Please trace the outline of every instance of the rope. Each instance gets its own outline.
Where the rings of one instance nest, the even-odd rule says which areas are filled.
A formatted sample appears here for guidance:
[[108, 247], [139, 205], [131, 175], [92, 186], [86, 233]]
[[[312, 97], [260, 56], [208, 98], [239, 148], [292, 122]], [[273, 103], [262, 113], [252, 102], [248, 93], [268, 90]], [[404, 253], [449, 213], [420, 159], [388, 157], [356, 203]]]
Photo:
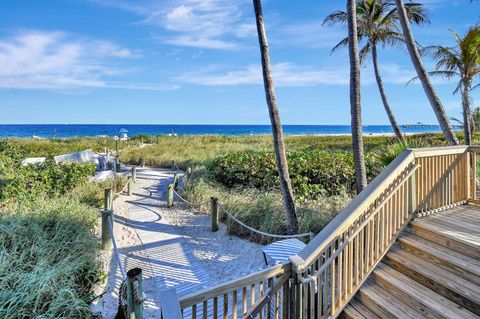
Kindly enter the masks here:
[[253, 228], [247, 225], [239, 220], [220, 203], [218, 203], [218, 205], [222, 210], [225, 214], [226, 214], [233, 220], [240, 225], [249, 230], [255, 233], [268, 237], [275, 238], [280, 238], [285, 239], [294, 238], [309, 237], [313, 234], [311, 233], [307, 233], [292, 235], [280, 235], [267, 233]]
[[139, 284], [137, 280], [132, 281], [133, 295], [135, 303], [140, 304], [142, 304], [146, 299], [145, 295], [141, 293], [140, 292], [139, 288]]
[[209, 200], [202, 202], [197, 203], [191, 202], [182, 197], [177, 191], [173, 190], [174, 194], [182, 201], [187, 204], [191, 206], [202, 206], [209, 203], [211, 201]]
[[126, 274], [122, 264], [120, 258], [117, 245], [114, 234], [113, 230], [113, 226], [114, 216], [113, 211], [111, 211], [112, 216], [111, 220], [112, 221], [107, 223], [109, 228], [110, 235], [111, 235], [114, 253], [123, 281], [127, 280], [126, 279]]

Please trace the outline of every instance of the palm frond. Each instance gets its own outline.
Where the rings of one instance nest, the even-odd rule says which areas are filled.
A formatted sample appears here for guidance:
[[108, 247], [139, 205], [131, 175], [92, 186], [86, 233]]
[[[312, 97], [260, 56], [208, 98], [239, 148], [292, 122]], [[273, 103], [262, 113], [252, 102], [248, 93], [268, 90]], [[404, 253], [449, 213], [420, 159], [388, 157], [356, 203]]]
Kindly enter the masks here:
[[332, 48], [331, 53], [331, 54], [335, 53], [338, 49], [343, 48], [348, 46], [349, 39], [347, 37], [343, 39]]
[[346, 12], [338, 10], [328, 15], [324, 20], [322, 24], [323, 25], [331, 26], [338, 25], [346, 25], [348, 20], [348, 16]]

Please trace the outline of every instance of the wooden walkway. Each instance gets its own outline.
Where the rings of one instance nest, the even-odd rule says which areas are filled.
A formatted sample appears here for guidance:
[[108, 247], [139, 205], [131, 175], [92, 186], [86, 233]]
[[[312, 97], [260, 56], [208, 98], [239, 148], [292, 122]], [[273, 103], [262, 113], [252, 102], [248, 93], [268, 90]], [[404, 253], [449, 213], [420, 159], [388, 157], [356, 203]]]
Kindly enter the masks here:
[[341, 315], [345, 318], [480, 318], [480, 206], [472, 205], [462, 205], [432, 215], [414, 220], [406, 229], [363, 285]]
[[186, 240], [178, 231], [177, 227], [171, 225], [159, 211], [167, 206], [164, 201], [167, 185], [173, 181], [173, 173], [151, 169], [138, 169], [137, 178], [159, 179], [152, 187], [141, 190], [141, 199], [134, 201], [130, 201], [129, 214], [130, 224], [136, 231], [143, 244], [142, 248], [148, 256], [154, 278], [158, 289], [176, 288], [178, 296], [183, 296], [193, 291], [197, 291], [208, 286], [211, 281], [206, 271], [198, 265]]

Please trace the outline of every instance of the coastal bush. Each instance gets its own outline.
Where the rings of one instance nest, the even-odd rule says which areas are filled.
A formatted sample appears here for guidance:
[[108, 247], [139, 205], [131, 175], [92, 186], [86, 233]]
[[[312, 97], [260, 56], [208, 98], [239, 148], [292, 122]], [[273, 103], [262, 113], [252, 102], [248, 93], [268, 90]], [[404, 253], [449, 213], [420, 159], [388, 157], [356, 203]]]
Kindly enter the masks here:
[[[352, 153], [343, 151], [323, 151], [316, 149], [292, 152], [287, 153], [290, 176], [295, 195], [301, 199], [305, 198], [310, 199], [320, 196], [329, 196], [347, 193], [354, 193], [355, 173]], [[252, 187], [260, 189], [275, 189], [279, 183], [274, 154], [270, 152], [235, 152], [213, 160], [207, 167], [208, 174], [218, 182], [230, 188], [235, 187]], [[378, 171], [368, 155], [366, 159], [370, 178]]]
[[[51, 158], [42, 163], [23, 166], [13, 165], [15, 166], [2, 165], [0, 174], [1, 178], [0, 191], [0, 196], [4, 204], [13, 201], [30, 201], [40, 197], [53, 197], [62, 195], [79, 185], [87, 181], [89, 177], [95, 175], [95, 165], [90, 163], [84, 164], [56, 164]], [[7, 160], [3, 155], [0, 160]]]
[[100, 279], [100, 263], [98, 259], [99, 241], [93, 232], [98, 218], [96, 209], [81, 203], [73, 197], [67, 195], [60, 198], [46, 200], [40, 199], [29, 205], [17, 204], [1, 210], [0, 217], [0, 305], [0, 318], [87, 318], [89, 314], [88, 302], [91, 297], [92, 285]]

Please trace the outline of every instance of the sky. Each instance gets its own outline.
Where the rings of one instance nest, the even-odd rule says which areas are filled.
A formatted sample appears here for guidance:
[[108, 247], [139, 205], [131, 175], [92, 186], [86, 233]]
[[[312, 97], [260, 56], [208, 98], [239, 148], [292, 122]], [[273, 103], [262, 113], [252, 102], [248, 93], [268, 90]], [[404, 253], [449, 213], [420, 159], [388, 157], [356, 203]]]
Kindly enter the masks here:
[[[260, 59], [252, 0], [1, 0], [0, 5], [0, 110], [1, 124], [268, 124], [269, 120], [262, 81]], [[331, 54], [331, 48], [347, 34], [343, 27], [329, 28], [322, 25], [323, 19], [334, 10], [345, 10], [346, 1], [332, 0], [263, 0], [263, 6], [279, 109], [283, 124], [350, 124], [349, 87], [349, 62], [346, 48]], [[405, 85], [415, 74], [406, 50], [384, 48], [379, 51], [380, 68], [391, 105], [399, 123], [436, 123], [436, 119], [420, 84]], [[432, 24], [413, 28], [415, 38], [422, 45], [454, 45], [454, 39], [449, 28], [463, 34], [468, 27], [480, 22], [480, 1], [417, 0], [425, 5]], [[365, 125], [388, 124], [373, 75], [372, 65], [368, 61], [362, 67], [362, 103], [363, 121]], [[453, 95], [455, 81], [448, 82], [438, 79], [434, 83], [449, 116], [461, 117], [460, 95]], [[473, 92], [474, 104], [480, 106], [480, 89]], [[426, 69], [433, 70], [434, 62], [425, 58]]]

